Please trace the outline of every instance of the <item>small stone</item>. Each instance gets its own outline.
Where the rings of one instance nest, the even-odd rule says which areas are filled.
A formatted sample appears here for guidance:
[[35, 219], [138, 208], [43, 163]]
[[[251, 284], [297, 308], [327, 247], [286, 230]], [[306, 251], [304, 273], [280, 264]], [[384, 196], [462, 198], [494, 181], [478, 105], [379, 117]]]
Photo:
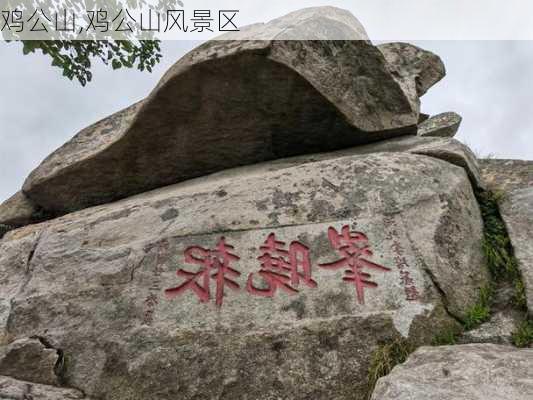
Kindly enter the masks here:
[[462, 117], [458, 114], [454, 112], [445, 112], [431, 117], [418, 125], [418, 135], [421, 136], [448, 137], [454, 137], [458, 130], [462, 121]]
[[372, 400], [500, 400], [530, 400], [533, 396], [533, 349], [519, 349], [509, 346], [489, 344], [464, 345], [433, 347], [422, 347], [412, 354], [404, 364], [395, 367], [389, 375], [379, 380], [372, 396]]
[[19, 339], [0, 349], [0, 375], [9, 376], [21, 380], [48, 385], [58, 385], [58, 378], [55, 372], [55, 367], [58, 360], [58, 354], [56, 350], [45, 346], [42, 342], [37, 339]]

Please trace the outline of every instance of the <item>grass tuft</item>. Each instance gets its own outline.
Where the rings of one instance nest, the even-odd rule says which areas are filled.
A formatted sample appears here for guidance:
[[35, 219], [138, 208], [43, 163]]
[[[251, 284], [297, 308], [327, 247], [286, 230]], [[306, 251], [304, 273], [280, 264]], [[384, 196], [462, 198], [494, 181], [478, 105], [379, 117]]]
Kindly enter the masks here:
[[478, 302], [471, 307], [467, 312], [463, 323], [465, 330], [470, 330], [475, 328], [482, 324], [490, 319], [491, 311], [491, 302], [493, 291], [490, 286], [481, 288]]
[[512, 338], [514, 345], [521, 348], [526, 347], [533, 345], [533, 320], [529, 319], [531, 320], [526, 320], [522, 322], [522, 324], [518, 327], [517, 331], [513, 333]]
[[392, 342], [382, 345], [373, 352], [368, 373], [368, 377], [367, 394], [366, 398], [370, 399], [377, 382], [380, 378], [389, 374], [395, 366], [404, 363], [408, 357], [415, 349], [415, 347], [405, 339], [395, 339]]
[[440, 346], [453, 345], [457, 344], [457, 338], [461, 333], [462, 332], [456, 329], [449, 329], [438, 334], [434, 337], [431, 343], [432, 346]]
[[494, 281], [506, 281], [512, 283], [515, 288], [514, 302], [517, 307], [525, 309], [525, 292], [518, 264], [513, 252], [511, 241], [500, 213], [498, 203], [502, 200], [504, 196], [503, 192], [496, 192], [486, 191], [477, 194], [477, 196], [484, 223], [484, 231], [483, 248], [490, 272]]

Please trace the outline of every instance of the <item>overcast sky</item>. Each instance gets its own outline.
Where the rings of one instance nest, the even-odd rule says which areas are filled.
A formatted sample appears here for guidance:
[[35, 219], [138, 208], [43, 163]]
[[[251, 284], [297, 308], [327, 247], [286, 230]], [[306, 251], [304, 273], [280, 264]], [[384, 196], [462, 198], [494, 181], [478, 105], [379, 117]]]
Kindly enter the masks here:
[[[93, 81], [85, 88], [62, 77], [59, 69], [51, 67], [48, 58], [38, 54], [23, 56], [20, 44], [0, 42], [1, 77], [0, 104], [0, 202], [19, 190], [26, 176], [51, 152], [86, 126], [145, 97], [155, 85], [166, 69], [199, 43], [174, 41], [163, 43], [163, 61], [151, 74], [128, 70], [113, 71], [96, 64]], [[485, 156], [490, 154], [500, 158], [533, 159], [533, 141], [532, 137], [533, 117], [532, 107], [533, 93], [533, 41], [417, 41], [413, 43], [440, 54], [447, 68], [447, 77], [431, 89], [422, 99], [422, 111], [431, 114], [454, 110], [464, 117], [458, 138], [467, 143], [480, 155]], [[367, 28], [371, 38], [373, 32]]]

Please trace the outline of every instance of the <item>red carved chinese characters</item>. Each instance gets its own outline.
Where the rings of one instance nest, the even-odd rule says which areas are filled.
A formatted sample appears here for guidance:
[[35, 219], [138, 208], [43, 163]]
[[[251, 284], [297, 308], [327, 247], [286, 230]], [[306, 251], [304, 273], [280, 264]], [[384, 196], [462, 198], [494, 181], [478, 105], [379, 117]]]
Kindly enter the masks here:
[[185, 263], [200, 265], [200, 269], [196, 272], [190, 272], [180, 269], [176, 272], [178, 276], [186, 278], [186, 281], [177, 287], [165, 290], [165, 293], [170, 297], [174, 297], [181, 294], [186, 290], [190, 290], [194, 292], [202, 302], [208, 302], [211, 298], [210, 284], [212, 279], [216, 282], [215, 297], [215, 304], [219, 307], [223, 305], [224, 290], [226, 286], [234, 290], [239, 290], [239, 285], [233, 280], [237, 278], [242, 274], [231, 267], [231, 263], [239, 260], [241, 258], [230, 252], [235, 248], [226, 243], [223, 236], [219, 241], [215, 250], [206, 249], [198, 246], [191, 246], [185, 250]]
[[329, 228], [328, 233], [329, 240], [332, 247], [340, 253], [344, 257], [335, 262], [318, 265], [323, 268], [334, 269], [347, 268], [343, 280], [354, 284], [356, 291], [357, 299], [360, 304], [364, 304], [364, 288], [376, 288], [378, 285], [370, 280], [371, 277], [369, 273], [363, 271], [364, 268], [368, 268], [387, 272], [391, 269], [372, 262], [366, 259], [366, 257], [371, 257], [373, 254], [369, 246], [369, 242], [367, 236], [360, 232], [351, 232], [349, 226], [346, 225], [342, 227], [341, 233], [338, 233], [336, 229], [332, 227]]
[[252, 273], [249, 275], [247, 283], [247, 290], [252, 294], [265, 297], [273, 297], [278, 288], [283, 290], [290, 294], [294, 294], [298, 292], [298, 287], [301, 282], [309, 287], [313, 288], [317, 287], [317, 283], [311, 278], [311, 263], [308, 247], [296, 241], [291, 242], [288, 251], [284, 249], [286, 243], [276, 240], [275, 234], [271, 233], [265, 242], [260, 248], [263, 253], [258, 259], [261, 263], [261, 269], [257, 274], [261, 276], [267, 287], [266, 289], [258, 288], [253, 283], [254, 278]]

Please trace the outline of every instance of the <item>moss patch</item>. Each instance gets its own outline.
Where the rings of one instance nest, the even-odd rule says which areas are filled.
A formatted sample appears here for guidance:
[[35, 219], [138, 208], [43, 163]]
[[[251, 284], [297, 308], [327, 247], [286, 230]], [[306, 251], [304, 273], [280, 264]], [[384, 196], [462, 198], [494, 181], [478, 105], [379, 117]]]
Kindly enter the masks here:
[[416, 348], [415, 346], [404, 339], [396, 339], [391, 342], [382, 345], [375, 350], [372, 355], [371, 362], [368, 372], [368, 382], [366, 399], [370, 400], [376, 384], [380, 378], [389, 374], [395, 366], [404, 363], [408, 357]]
[[513, 344], [518, 347], [528, 347], [533, 345], [533, 320], [529, 319], [524, 321], [518, 328], [516, 332], [514, 332], [512, 336]]

